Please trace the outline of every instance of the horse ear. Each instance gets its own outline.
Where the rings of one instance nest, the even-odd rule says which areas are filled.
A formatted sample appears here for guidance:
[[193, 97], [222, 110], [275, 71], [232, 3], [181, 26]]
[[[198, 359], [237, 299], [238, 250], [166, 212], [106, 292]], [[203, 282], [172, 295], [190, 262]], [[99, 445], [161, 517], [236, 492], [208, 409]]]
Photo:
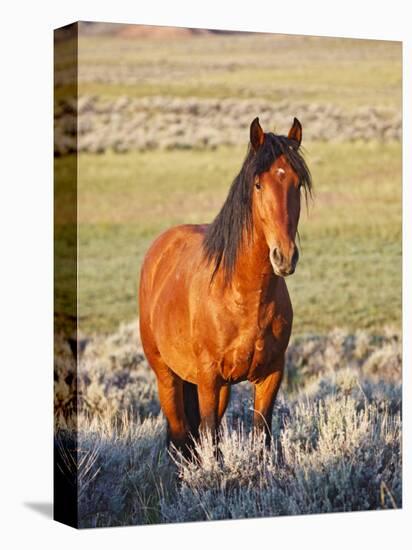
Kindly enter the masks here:
[[302, 140], [302, 128], [301, 124], [297, 118], [295, 116], [292, 127], [290, 129], [288, 134], [288, 138], [297, 142], [299, 148]]
[[264, 142], [265, 136], [263, 131], [259, 123], [259, 119], [257, 116], [252, 122], [250, 128], [250, 141], [253, 148], [256, 153], [259, 148]]

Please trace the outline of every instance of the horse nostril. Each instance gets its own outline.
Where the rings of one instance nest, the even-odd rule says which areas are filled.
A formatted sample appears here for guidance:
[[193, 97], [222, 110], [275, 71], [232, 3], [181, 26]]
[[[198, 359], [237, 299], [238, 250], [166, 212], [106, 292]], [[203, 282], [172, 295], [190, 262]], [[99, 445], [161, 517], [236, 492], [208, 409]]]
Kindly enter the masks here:
[[297, 248], [295, 248], [292, 258], [291, 264], [294, 269], [299, 259], [299, 252]]
[[274, 248], [272, 254], [274, 262], [279, 265], [280, 264], [282, 263], [282, 259], [283, 259], [282, 255], [279, 249], [278, 248]]

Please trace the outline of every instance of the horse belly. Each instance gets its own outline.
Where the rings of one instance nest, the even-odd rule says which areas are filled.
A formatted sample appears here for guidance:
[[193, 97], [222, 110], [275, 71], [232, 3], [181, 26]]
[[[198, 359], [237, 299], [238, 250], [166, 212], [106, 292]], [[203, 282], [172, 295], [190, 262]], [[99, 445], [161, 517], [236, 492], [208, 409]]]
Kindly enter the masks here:
[[197, 362], [193, 349], [191, 335], [189, 300], [189, 293], [190, 279], [194, 270], [191, 265], [195, 263], [195, 247], [191, 246], [190, 233], [182, 246], [179, 241], [173, 249], [173, 254], [163, 254], [162, 260], [158, 264], [152, 280], [152, 291], [146, 301], [150, 310], [150, 325], [156, 347], [164, 363], [181, 378], [192, 383], [196, 383]]
[[189, 335], [185, 326], [179, 325], [179, 323], [171, 324], [167, 324], [162, 320], [162, 325], [158, 332], [157, 345], [160, 354], [163, 360], [172, 371], [184, 380], [192, 383], [196, 383], [197, 362], [191, 345]]
[[196, 363], [191, 343], [190, 332], [190, 324], [187, 301], [185, 298], [185, 289], [178, 289], [173, 278], [173, 272], [170, 276], [171, 280], [164, 284], [162, 292], [156, 297], [156, 301], [152, 306], [151, 324], [153, 333], [158, 351], [162, 359], [167, 366], [181, 378], [190, 382], [195, 383]]

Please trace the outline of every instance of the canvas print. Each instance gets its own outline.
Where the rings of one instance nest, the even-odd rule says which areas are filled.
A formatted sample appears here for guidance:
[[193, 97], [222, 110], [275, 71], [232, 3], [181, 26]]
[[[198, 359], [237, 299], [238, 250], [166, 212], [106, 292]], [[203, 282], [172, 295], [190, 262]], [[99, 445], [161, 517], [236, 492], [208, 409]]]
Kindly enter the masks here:
[[386, 41], [82, 22], [55, 30], [54, 146], [55, 212], [54, 518], [81, 529], [85, 528], [395, 509], [402, 507], [402, 219], [402, 43]]

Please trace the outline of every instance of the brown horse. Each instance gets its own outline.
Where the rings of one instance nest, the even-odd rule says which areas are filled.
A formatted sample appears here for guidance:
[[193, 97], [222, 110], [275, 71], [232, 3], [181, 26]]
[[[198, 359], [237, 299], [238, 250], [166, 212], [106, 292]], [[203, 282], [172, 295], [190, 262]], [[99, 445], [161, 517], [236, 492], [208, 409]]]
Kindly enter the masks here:
[[168, 424], [168, 439], [186, 454], [200, 430], [211, 430], [214, 437], [229, 401], [231, 385], [248, 379], [254, 386], [254, 426], [266, 432], [266, 442], [270, 444], [273, 405], [282, 379], [286, 351], [291, 333], [293, 312], [284, 277], [294, 272], [299, 256], [295, 240], [300, 212], [301, 189], [311, 192], [311, 175], [299, 150], [303, 129], [296, 117], [287, 137], [263, 132], [257, 117], [251, 124], [248, 153], [240, 172], [233, 182], [226, 200], [220, 212], [210, 225], [183, 225], [169, 229], [156, 239], [145, 256], [141, 272], [139, 295], [140, 305], [140, 334], [145, 354], [157, 378], [160, 402]]

